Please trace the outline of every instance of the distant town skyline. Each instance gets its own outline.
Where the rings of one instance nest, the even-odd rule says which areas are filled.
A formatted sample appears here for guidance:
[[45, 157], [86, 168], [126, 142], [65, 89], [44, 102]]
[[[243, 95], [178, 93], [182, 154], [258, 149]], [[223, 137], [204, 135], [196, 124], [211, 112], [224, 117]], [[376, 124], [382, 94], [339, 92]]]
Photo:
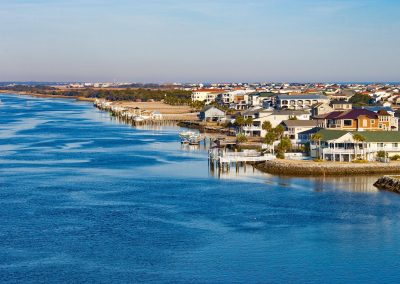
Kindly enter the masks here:
[[152, 82], [156, 83], [169, 82], [339, 82], [400, 82], [398, 67], [400, 63], [400, 40], [397, 34], [400, 29], [400, 3], [395, 0], [251, 0], [247, 1], [225, 0], [163, 0], [134, 1], [122, 0], [111, 1], [99, 0], [0, 0], [0, 31], [2, 35], [0, 46], [0, 81], [65, 81]]

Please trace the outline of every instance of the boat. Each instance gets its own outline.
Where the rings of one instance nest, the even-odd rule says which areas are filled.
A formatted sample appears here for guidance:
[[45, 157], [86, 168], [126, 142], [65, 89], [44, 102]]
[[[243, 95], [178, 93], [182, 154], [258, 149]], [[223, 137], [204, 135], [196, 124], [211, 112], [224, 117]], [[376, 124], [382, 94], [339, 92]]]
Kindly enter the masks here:
[[190, 131], [187, 131], [179, 133], [179, 135], [181, 139], [181, 143], [193, 145], [196, 145], [200, 143], [200, 137], [201, 137], [199, 133], [197, 133]]

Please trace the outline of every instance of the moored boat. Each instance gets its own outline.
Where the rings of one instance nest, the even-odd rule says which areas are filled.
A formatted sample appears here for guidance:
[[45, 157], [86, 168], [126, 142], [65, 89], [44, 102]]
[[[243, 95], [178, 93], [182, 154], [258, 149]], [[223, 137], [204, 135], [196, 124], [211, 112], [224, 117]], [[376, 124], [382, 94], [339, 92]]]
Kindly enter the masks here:
[[197, 133], [190, 131], [187, 131], [179, 133], [179, 135], [181, 139], [181, 143], [195, 145], [199, 144], [200, 140], [200, 136], [201, 137], [199, 133]]

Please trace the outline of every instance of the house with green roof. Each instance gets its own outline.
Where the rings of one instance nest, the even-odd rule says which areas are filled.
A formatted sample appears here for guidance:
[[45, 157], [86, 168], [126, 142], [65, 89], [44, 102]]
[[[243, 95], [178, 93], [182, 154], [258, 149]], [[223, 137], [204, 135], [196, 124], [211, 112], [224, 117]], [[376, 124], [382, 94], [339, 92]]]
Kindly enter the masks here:
[[375, 161], [377, 157], [378, 152], [382, 151], [390, 157], [396, 155], [400, 155], [400, 131], [365, 131], [353, 132], [342, 130], [336, 130], [322, 129], [314, 135], [310, 146], [311, 156], [314, 158], [318, 158], [329, 161], [349, 162], [355, 159], [359, 158], [371, 161]]

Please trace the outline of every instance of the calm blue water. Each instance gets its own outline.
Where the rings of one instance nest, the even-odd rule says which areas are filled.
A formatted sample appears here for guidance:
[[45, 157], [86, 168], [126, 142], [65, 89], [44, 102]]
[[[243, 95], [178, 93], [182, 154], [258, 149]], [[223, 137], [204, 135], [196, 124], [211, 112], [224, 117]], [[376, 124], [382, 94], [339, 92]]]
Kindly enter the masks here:
[[45, 99], [7, 95], [1, 95], [0, 124], [0, 282], [59, 283], [133, 283], [137, 282], [214, 283], [373, 283], [391, 283], [400, 281], [400, 195], [376, 191], [371, 185], [376, 177], [323, 179], [279, 178], [247, 170], [246, 174], [223, 176], [219, 179], [208, 173], [206, 150], [181, 148], [177, 138], [178, 129], [170, 127], [157, 130], [135, 129], [111, 119], [108, 114], [94, 109], [90, 104], [71, 100]]

